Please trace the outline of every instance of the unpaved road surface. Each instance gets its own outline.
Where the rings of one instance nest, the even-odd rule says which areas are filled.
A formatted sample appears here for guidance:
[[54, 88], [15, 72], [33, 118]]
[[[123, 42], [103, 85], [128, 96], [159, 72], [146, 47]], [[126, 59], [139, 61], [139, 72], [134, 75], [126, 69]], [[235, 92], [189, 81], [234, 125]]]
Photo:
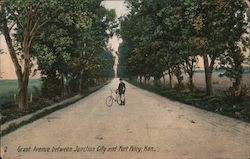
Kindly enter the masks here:
[[126, 106], [119, 106], [115, 104], [110, 108], [105, 105], [105, 99], [110, 93], [110, 88], [115, 89], [118, 84], [118, 79], [114, 79], [109, 85], [107, 85], [99, 91], [62, 110], [56, 112], [21, 128], [11, 134], [4, 136], [1, 140], [1, 146], [2, 150], [7, 148], [3, 159], [250, 159], [250, 125], [246, 123], [202, 110], [183, 104], [175, 102], [135, 87], [127, 83], [126, 102]]

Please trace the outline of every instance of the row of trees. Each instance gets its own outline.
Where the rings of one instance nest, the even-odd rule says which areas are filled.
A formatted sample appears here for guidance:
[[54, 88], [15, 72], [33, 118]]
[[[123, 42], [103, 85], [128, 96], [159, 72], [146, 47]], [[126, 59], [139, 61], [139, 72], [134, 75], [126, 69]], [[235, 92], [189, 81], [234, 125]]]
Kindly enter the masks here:
[[[113, 33], [116, 26], [115, 15], [115, 10], [108, 10], [102, 6], [102, 0], [88, 1], [90, 0], [46, 0], [33, 2], [33, 0], [1, 0], [0, 7], [0, 33], [4, 35], [8, 47], [8, 51], [14, 64], [18, 81], [18, 91], [19, 101], [18, 103], [20, 110], [24, 110], [27, 104], [27, 90], [30, 76], [40, 70], [42, 76], [43, 84], [42, 89], [47, 96], [52, 97], [56, 95], [64, 97], [68, 94], [78, 92], [82, 93], [87, 87], [90, 81], [98, 82], [107, 78], [113, 77], [114, 73], [113, 69], [114, 59], [110, 48], [107, 47], [108, 39]], [[38, 68], [33, 71], [34, 62], [38, 64]]]
[[127, 5], [130, 10], [129, 14], [121, 18], [121, 26], [119, 33], [124, 42], [119, 46], [120, 58], [118, 72], [120, 76], [128, 76], [139, 77], [140, 81], [144, 77], [146, 82], [152, 76], [156, 84], [166, 73], [169, 75], [170, 87], [172, 87], [172, 79], [174, 75], [177, 79], [178, 83], [178, 87], [182, 87], [183, 73], [187, 74], [189, 78], [189, 84], [191, 91], [194, 88], [193, 77], [196, 65], [198, 61], [198, 56], [203, 57], [206, 82], [207, 95], [213, 95], [212, 80], [212, 74], [217, 63], [225, 70], [224, 75], [232, 79], [234, 87], [239, 87], [240, 85], [242, 70], [242, 65], [244, 58], [242, 51], [246, 45], [241, 48], [242, 44], [249, 43], [249, 37], [241, 36], [247, 32], [249, 20], [246, 20], [246, 11], [249, 15], [249, 10], [243, 0], [174, 0], [176, 1], [168, 0], [126, 0]]

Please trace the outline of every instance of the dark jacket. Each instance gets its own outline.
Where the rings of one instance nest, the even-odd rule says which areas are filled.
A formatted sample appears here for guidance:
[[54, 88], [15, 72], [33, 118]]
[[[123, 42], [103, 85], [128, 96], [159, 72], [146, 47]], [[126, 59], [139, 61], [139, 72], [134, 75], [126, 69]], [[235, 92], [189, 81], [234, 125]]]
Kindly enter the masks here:
[[121, 82], [120, 82], [117, 90], [119, 91], [119, 94], [124, 94], [126, 90], [126, 88], [125, 83]]

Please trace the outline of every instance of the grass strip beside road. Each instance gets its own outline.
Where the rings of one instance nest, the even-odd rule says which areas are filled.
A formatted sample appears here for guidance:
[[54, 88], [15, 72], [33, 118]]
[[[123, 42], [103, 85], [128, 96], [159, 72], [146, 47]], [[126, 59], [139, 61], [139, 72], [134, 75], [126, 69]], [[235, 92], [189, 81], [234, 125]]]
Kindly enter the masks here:
[[182, 103], [190, 105], [213, 112], [224, 115], [244, 121], [249, 123], [250, 121], [250, 100], [249, 98], [241, 99], [236, 99], [228, 97], [227, 97], [223, 94], [218, 95], [214, 96], [208, 97], [205, 92], [201, 91], [193, 93], [186, 89], [178, 91], [174, 89], [158, 87], [150, 85], [141, 84], [137, 82], [128, 80], [126, 81], [137, 87], [144, 89], [162, 96], [167, 98], [171, 100], [178, 101]]
[[36, 113], [28, 119], [26, 120], [24, 120], [18, 123], [13, 123], [9, 125], [6, 129], [2, 130], [0, 128], [1, 132], [1, 137], [2, 137], [14, 131], [23, 126], [33, 122], [34, 121], [41, 118], [46, 116], [56, 111], [64, 108], [74, 103], [75, 103], [80, 100], [97, 91], [102, 88], [103, 88], [103, 86], [107, 85], [110, 81], [107, 82], [99, 86], [93, 88], [81, 95], [77, 95], [75, 96], [60, 102], [56, 104], [50, 108], [49, 107], [44, 109], [44, 110], [38, 113]]

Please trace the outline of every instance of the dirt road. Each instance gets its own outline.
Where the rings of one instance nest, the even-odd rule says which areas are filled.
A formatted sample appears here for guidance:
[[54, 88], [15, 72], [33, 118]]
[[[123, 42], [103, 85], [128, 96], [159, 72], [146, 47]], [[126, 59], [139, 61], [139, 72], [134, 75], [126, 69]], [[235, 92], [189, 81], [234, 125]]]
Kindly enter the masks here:
[[105, 106], [105, 99], [109, 94], [109, 88], [116, 89], [118, 82], [117, 78], [108, 85], [99, 91], [62, 110], [56, 112], [19, 129], [1, 139], [1, 146], [2, 150], [7, 149], [3, 159], [250, 159], [250, 124], [239, 121], [195, 108], [187, 105], [172, 101], [154, 94], [135, 87], [127, 83], [126, 106], [122, 106], [114, 105], [110, 108]]

